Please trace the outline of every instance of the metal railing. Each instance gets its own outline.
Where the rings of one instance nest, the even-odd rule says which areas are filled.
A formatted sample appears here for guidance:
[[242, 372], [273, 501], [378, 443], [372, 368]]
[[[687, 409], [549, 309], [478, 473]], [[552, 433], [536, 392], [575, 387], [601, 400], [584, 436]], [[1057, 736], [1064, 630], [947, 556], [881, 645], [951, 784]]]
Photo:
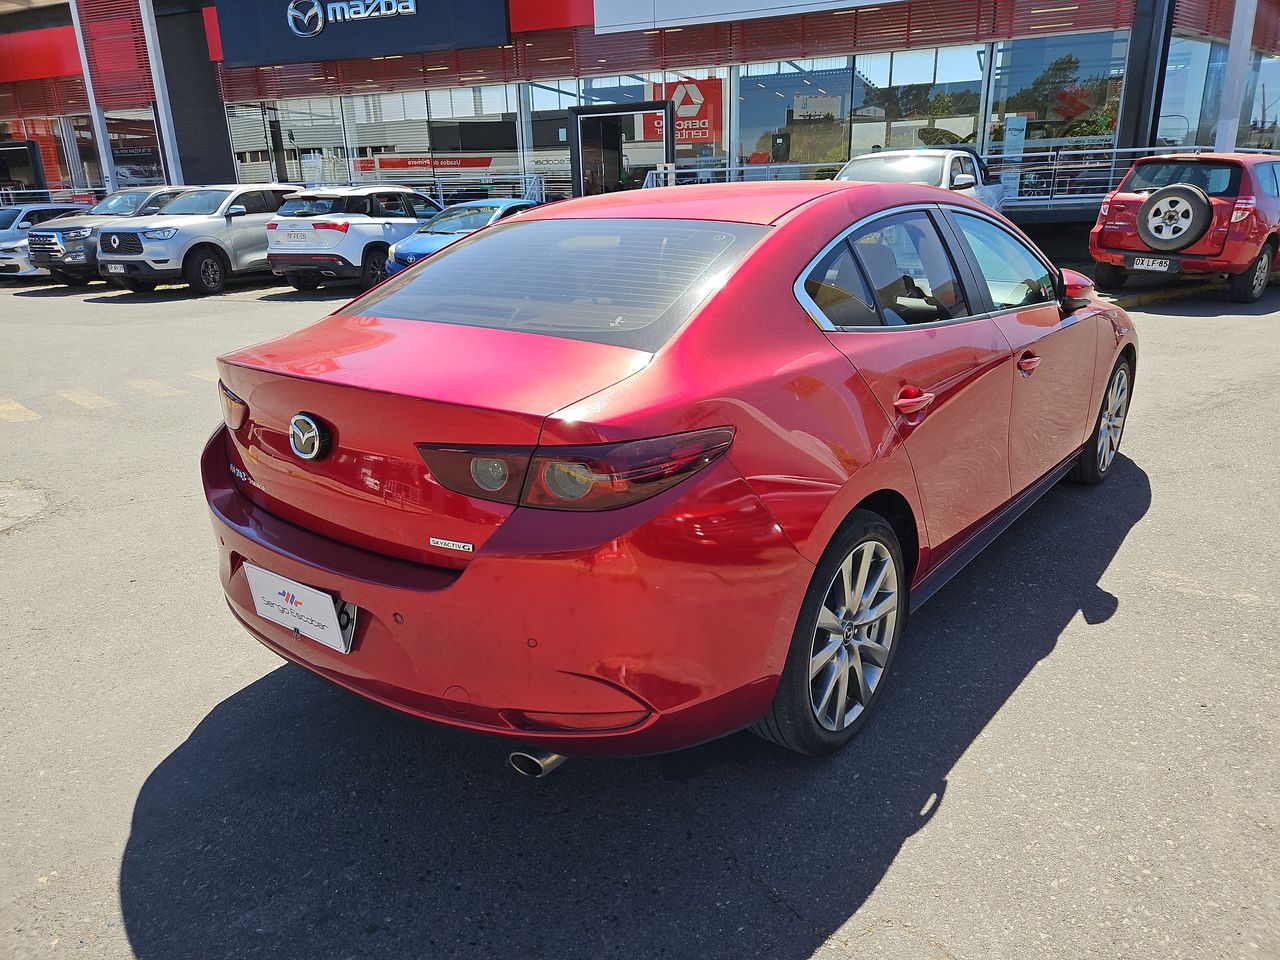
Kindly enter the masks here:
[[23, 189], [0, 187], [0, 206], [9, 206], [27, 203], [81, 203], [92, 204], [106, 195], [107, 191], [103, 188], [79, 188], [48, 190]]
[[[1116, 188], [1136, 160], [1143, 157], [1176, 153], [1196, 153], [1213, 152], [1212, 146], [1179, 147], [1055, 149], [1038, 151], [1027, 149], [1018, 157], [996, 153], [983, 157], [990, 170], [1005, 186], [1005, 208], [1046, 206], [1063, 207], [1096, 205], [1108, 193]], [[839, 163], [801, 164], [797, 163], [755, 164], [709, 167], [685, 160], [671, 167], [652, 170], [645, 176], [644, 187], [707, 183], [787, 180], [832, 179], [843, 165]], [[1240, 148], [1238, 152], [1260, 153], [1280, 156], [1280, 149]]]
[[548, 197], [547, 179], [541, 175], [508, 175], [454, 176], [445, 174], [426, 177], [389, 178], [378, 180], [321, 180], [305, 181], [302, 185], [309, 189], [343, 186], [363, 186], [372, 187], [393, 185], [410, 187], [420, 192], [431, 196], [446, 205], [467, 200], [504, 198], [517, 198], [545, 202]]

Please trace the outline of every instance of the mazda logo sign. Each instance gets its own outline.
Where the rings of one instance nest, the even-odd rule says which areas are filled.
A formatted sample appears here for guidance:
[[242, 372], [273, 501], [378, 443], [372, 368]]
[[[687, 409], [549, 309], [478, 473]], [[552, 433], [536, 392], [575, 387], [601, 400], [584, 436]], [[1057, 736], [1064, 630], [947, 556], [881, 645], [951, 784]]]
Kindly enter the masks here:
[[308, 461], [318, 460], [327, 453], [330, 440], [329, 432], [318, 419], [307, 413], [299, 413], [291, 418], [289, 429], [289, 441], [292, 451], [301, 459]]
[[290, 29], [297, 37], [308, 38], [316, 36], [325, 28], [325, 17], [321, 0], [291, 0], [287, 9], [287, 21]]

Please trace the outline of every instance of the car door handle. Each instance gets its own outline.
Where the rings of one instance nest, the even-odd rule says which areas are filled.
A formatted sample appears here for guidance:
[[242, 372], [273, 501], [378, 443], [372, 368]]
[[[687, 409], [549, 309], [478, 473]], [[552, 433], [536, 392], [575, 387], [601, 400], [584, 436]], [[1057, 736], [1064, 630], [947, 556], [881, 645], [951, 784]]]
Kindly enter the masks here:
[[1017, 363], [1018, 370], [1029, 376], [1038, 366], [1041, 362], [1041, 357], [1028, 352], [1023, 354]]
[[918, 413], [926, 409], [935, 400], [935, 394], [927, 392], [922, 392], [915, 388], [904, 390], [894, 402], [894, 406], [900, 413], [908, 415]]

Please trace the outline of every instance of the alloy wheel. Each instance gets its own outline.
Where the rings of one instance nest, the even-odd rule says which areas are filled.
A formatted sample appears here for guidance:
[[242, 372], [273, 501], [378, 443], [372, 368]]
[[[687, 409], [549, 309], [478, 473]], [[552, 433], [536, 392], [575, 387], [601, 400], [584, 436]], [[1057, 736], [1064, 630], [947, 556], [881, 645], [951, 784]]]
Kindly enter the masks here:
[[1107, 392], [1100, 419], [1098, 431], [1098, 467], [1100, 473], [1105, 473], [1113, 462], [1120, 443], [1126, 416], [1129, 399], [1129, 379], [1127, 368], [1122, 365], [1117, 367]]
[[1189, 229], [1193, 216], [1192, 209], [1186, 201], [1179, 197], [1168, 197], [1157, 202], [1151, 209], [1147, 216], [1147, 225], [1153, 235], [1164, 240], [1177, 239]]
[[840, 565], [824, 597], [810, 649], [809, 667], [810, 703], [814, 716], [825, 729], [835, 732], [845, 729], [867, 708], [887, 666], [898, 614], [898, 571], [889, 547], [877, 540], [867, 540], [855, 547]]
[[216, 288], [221, 282], [222, 276], [221, 264], [214, 257], [207, 257], [200, 263], [200, 276], [203, 283], [207, 288], [212, 289]]
[[1272, 265], [1272, 257], [1269, 249], [1264, 249], [1260, 254], [1257, 260], [1252, 286], [1252, 291], [1255, 299], [1261, 296], [1269, 282]]

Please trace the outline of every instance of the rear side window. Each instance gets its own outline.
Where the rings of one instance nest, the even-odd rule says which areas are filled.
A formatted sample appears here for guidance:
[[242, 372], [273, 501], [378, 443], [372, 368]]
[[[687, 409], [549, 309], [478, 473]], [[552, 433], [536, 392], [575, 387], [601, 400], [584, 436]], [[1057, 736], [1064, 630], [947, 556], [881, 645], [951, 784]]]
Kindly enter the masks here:
[[817, 263], [804, 279], [804, 290], [814, 306], [836, 327], [880, 325], [880, 319], [875, 308], [872, 295], [848, 244], [842, 240]]
[[1135, 165], [1120, 188], [1124, 192], [1136, 192], [1153, 191], [1172, 184], [1189, 184], [1197, 187], [1211, 197], [1232, 198], [1238, 195], [1242, 169], [1236, 164], [1216, 161], [1180, 160], [1159, 160]]
[[348, 315], [407, 319], [521, 331], [624, 346], [651, 352], [666, 342], [709, 294], [715, 290], [769, 228], [761, 225], [684, 220], [606, 219], [522, 220], [516, 217], [458, 242], [410, 270], [401, 273], [342, 310]]
[[918, 324], [961, 318], [971, 314], [949, 253], [929, 216], [921, 211], [892, 216], [875, 222], [855, 236], [852, 245], [867, 274], [881, 308], [886, 325]]
[[1275, 163], [1259, 164], [1255, 169], [1255, 173], [1259, 181], [1259, 187], [1266, 194], [1273, 197], [1280, 196], [1280, 164]]

